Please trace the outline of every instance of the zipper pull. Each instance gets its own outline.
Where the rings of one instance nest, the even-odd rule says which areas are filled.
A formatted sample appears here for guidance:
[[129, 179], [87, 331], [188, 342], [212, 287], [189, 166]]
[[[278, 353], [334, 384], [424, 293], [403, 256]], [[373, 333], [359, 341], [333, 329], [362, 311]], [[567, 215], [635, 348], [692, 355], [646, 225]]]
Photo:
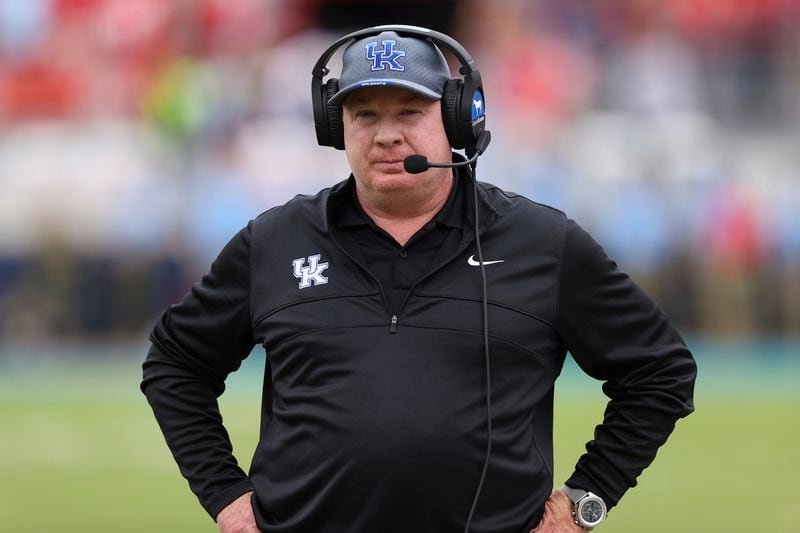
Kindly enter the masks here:
[[392, 315], [391, 319], [390, 332], [392, 334], [396, 333], [398, 320], [396, 315]]

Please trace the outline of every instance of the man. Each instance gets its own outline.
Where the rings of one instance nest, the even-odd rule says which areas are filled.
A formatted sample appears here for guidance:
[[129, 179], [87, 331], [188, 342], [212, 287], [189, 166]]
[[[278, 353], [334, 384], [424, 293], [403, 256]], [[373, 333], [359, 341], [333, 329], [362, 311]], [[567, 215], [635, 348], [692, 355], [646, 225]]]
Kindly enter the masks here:
[[[690, 353], [658, 307], [611, 261], [587, 233], [558, 211], [476, 181], [468, 168], [433, 168], [413, 175], [405, 171], [404, 159], [418, 153], [437, 163], [455, 158], [451, 110], [453, 84], [446, 62], [424, 30], [398, 27], [359, 32], [344, 52], [342, 79], [326, 86], [325, 111], [332, 128], [341, 127], [351, 178], [312, 197], [300, 196], [255, 218], [224, 248], [203, 280], [177, 305], [166, 311], [153, 331], [142, 386], [185, 478], [222, 531], [317, 532], [391, 532], [506, 531], [573, 532], [598, 524], [649, 464], [679, 418], [691, 413], [695, 365]], [[564, 488], [553, 490], [552, 402], [554, 385], [568, 349], [585, 372], [603, 381], [610, 400], [604, 420]], [[216, 404], [228, 373], [235, 370], [257, 342], [267, 349], [260, 439], [248, 476], [237, 465]], [[491, 451], [485, 476], [481, 474], [488, 442], [483, 334], [491, 357]], [[472, 126], [482, 123], [483, 100], [476, 91], [473, 100]], [[487, 279], [488, 329], [483, 325], [481, 267]], [[476, 225], [483, 253], [476, 249]]]

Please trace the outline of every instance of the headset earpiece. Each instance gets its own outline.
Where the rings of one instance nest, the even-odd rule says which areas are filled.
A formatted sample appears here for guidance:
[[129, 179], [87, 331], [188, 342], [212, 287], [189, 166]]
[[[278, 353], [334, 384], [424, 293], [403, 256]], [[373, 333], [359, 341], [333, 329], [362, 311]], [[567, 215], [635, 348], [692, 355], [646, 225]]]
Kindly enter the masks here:
[[318, 144], [322, 146], [329, 146], [344, 150], [344, 139], [342, 119], [342, 106], [329, 106], [328, 101], [338, 90], [338, 79], [331, 78], [324, 82], [314, 76], [312, 80], [312, 99], [315, 128]]
[[327, 103], [334, 94], [339, 91], [338, 79], [332, 78], [326, 81], [325, 88], [326, 104], [328, 128], [329, 132], [330, 146], [342, 150], [344, 149], [343, 113], [342, 106], [331, 105]]
[[477, 70], [476, 70], [464, 76], [460, 87], [454, 128], [457, 132], [458, 137], [463, 143], [468, 155], [473, 154], [478, 138], [485, 128], [485, 108], [481, 78]]
[[319, 146], [331, 146], [330, 133], [328, 125], [327, 100], [327, 92], [325, 89], [325, 84], [320, 77], [312, 77], [311, 91], [315, 132]]
[[460, 149], [465, 147], [458, 128], [458, 109], [461, 97], [463, 84], [462, 80], [455, 78], [451, 78], [446, 83], [443, 92], [441, 103], [442, 115], [444, 127], [450, 144], [454, 149]]

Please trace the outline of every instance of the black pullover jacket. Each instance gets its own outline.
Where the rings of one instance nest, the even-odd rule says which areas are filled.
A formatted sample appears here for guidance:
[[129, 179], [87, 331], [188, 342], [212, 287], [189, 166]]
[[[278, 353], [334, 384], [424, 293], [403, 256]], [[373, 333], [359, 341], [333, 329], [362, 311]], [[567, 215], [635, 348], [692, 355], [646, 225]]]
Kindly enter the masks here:
[[[485, 385], [479, 269], [468, 261], [476, 252], [471, 209], [461, 240], [433, 259], [431, 270], [418, 281], [395, 316], [388, 310], [378, 279], [340, 242], [348, 236], [332, 229], [336, 207], [352, 186], [352, 178], [314, 196], [300, 196], [255, 218], [227, 244], [204, 277], [180, 303], [167, 309], [152, 332], [142, 386], [183, 475], [211, 517], [240, 495], [254, 489], [252, 501], [259, 528], [267, 532], [295, 533], [390, 532], [445, 533], [463, 530], [481, 471], [486, 446]], [[476, 533], [526, 532], [537, 524], [553, 485], [553, 388], [568, 350], [586, 373], [603, 382], [609, 401], [604, 418], [567, 484], [597, 493], [612, 508], [666, 441], [677, 419], [690, 413], [696, 368], [692, 356], [661, 310], [625, 275], [590, 236], [561, 212], [480, 182], [480, 232], [488, 285], [493, 421], [492, 457], [471, 530]], [[267, 349], [260, 438], [248, 476], [236, 463], [217, 405], [227, 374], [237, 369], [256, 343]], [[459, 179], [470, 200], [475, 181]]]

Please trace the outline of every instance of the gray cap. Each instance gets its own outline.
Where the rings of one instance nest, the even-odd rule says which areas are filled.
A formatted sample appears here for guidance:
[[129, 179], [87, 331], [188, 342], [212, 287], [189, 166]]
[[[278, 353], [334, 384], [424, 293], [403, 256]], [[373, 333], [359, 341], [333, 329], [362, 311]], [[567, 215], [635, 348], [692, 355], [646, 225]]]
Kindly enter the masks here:
[[432, 99], [441, 99], [446, 81], [451, 77], [449, 68], [443, 55], [430, 40], [413, 37], [403, 37], [389, 30], [376, 36], [372, 36], [352, 42], [344, 51], [342, 72], [339, 81], [339, 91], [333, 95], [329, 101], [329, 105], [341, 105], [348, 94], [356, 89], [372, 86], [383, 86], [400, 87]]

